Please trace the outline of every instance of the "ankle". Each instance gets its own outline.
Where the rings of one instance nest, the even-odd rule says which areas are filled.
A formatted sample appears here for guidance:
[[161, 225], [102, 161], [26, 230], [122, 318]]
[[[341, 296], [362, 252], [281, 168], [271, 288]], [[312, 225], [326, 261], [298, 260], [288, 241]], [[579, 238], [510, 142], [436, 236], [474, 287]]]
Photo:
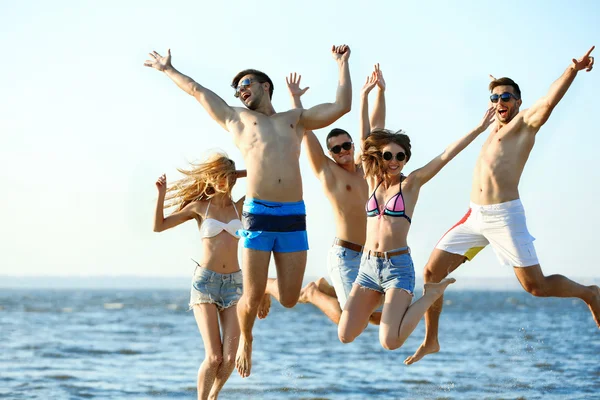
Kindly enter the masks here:
[[240, 337], [240, 342], [252, 343], [253, 341], [253, 337], [252, 333], [248, 333], [250, 334], [241, 334]]

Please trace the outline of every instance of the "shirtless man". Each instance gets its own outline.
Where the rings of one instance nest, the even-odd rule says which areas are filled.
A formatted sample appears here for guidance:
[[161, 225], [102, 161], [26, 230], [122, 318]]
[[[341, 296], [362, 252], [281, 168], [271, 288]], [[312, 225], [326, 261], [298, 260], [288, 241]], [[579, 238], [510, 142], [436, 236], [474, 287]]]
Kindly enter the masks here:
[[279, 113], [275, 111], [271, 102], [273, 83], [267, 75], [257, 70], [243, 70], [235, 76], [232, 83], [236, 97], [242, 101], [244, 107], [232, 107], [214, 93], [172, 67], [170, 49], [165, 57], [156, 52], [150, 53], [151, 58], [143, 65], [162, 71], [179, 87], [198, 101], [215, 121], [232, 134], [234, 142], [241, 152], [247, 169], [247, 188], [243, 211], [244, 230], [240, 232], [243, 244], [243, 295], [238, 304], [238, 316], [241, 333], [236, 359], [236, 366], [241, 376], [246, 377], [251, 374], [252, 329], [259, 305], [264, 295], [267, 282], [270, 258], [272, 252], [276, 266], [281, 304], [286, 307], [292, 307], [297, 303], [301, 288], [306, 262], [307, 241], [302, 186], [299, 164], [300, 146], [305, 130], [317, 129], [326, 127], [351, 110], [351, 85], [348, 62], [350, 51], [348, 45], [333, 46], [331, 52], [339, 67], [339, 80], [335, 102], [321, 104], [309, 109], [294, 109]]
[[[328, 271], [333, 287], [323, 278], [308, 284], [301, 292], [299, 302], [311, 303], [321, 310], [331, 321], [338, 325], [344, 307], [359, 269], [363, 246], [366, 238], [366, 214], [364, 206], [368, 199], [368, 186], [365, 179], [359, 154], [355, 154], [355, 147], [349, 133], [344, 130], [336, 128], [330, 131], [326, 139], [328, 153], [331, 158], [327, 157], [318, 139], [312, 131], [306, 131], [303, 142], [311, 168], [321, 183], [325, 194], [332, 205], [336, 229], [336, 236], [328, 255]], [[366, 96], [375, 86], [379, 88], [371, 118], [371, 125], [375, 128], [385, 128], [385, 83], [379, 65], [375, 65], [375, 70], [367, 79], [365, 86], [361, 92], [361, 97]], [[286, 80], [294, 108], [303, 108], [300, 98], [308, 88], [300, 89], [300, 76], [293, 73]], [[269, 293], [279, 300], [276, 279], [269, 279], [266, 296], [259, 310], [258, 318], [264, 318], [268, 313]], [[371, 315], [370, 322], [378, 325], [381, 318], [381, 309]]]
[[[496, 104], [496, 116], [497, 124], [484, 144], [475, 167], [471, 196], [471, 206], [466, 215], [443, 236], [432, 253], [424, 271], [424, 282], [438, 282], [467, 260], [471, 259], [490, 242], [501, 264], [512, 267], [523, 288], [534, 296], [545, 297], [573, 297], [582, 299], [590, 309], [596, 323], [600, 328], [600, 288], [596, 286], [583, 286], [561, 275], [544, 276], [538, 261], [533, 243], [534, 239], [528, 232], [523, 207], [519, 199], [518, 184], [525, 165], [534, 144], [536, 134], [567, 91], [580, 70], [591, 71], [593, 64], [592, 47], [580, 60], [573, 59], [572, 63], [558, 80], [554, 82], [546, 96], [537, 101], [531, 108], [519, 112], [522, 103], [520, 90], [517, 84], [509, 78], [494, 79], [489, 85], [492, 103]], [[440, 298], [426, 313], [426, 338], [414, 355], [407, 358], [405, 364], [412, 364], [428, 354], [439, 352], [438, 331], [439, 318], [444, 298]]]

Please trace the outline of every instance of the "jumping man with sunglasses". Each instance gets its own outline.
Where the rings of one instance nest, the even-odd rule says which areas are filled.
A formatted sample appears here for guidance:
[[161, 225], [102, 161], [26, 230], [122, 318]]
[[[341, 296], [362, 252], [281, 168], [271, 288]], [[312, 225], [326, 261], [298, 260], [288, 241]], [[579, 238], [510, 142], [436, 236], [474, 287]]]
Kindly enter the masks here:
[[[336, 235], [328, 255], [327, 268], [333, 287], [323, 277], [309, 284], [302, 289], [299, 302], [311, 303], [321, 310], [331, 321], [337, 325], [358, 271], [366, 234], [366, 216], [364, 210], [364, 205], [368, 197], [368, 189], [360, 161], [360, 155], [355, 153], [355, 148], [349, 133], [336, 127], [329, 132], [325, 140], [330, 158], [327, 156], [313, 131], [306, 131], [303, 142], [311, 168], [321, 183], [325, 194], [332, 206], [336, 229]], [[379, 89], [371, 119], [371, 125], [383, 128], [385, 121], [385, 82], [377, 64], [375, 70], [366, 82], [372, 88], [377, 85]], [[300, 76], [294, 73], [286, 79], [293, 106], [297, 108], [303, 108], [300, 98], [308, 88], [300, 89]], [[268, 279], [267, 292], [278, 298], [276, 279]], [[267, 295], [259, 310], [259, 318], [264, 318], [269, 311], [262, 307], [270, 303]], [[380, 310], [372, 314], [370, 321], [378, 325], [381, 315]]]
[[243, 295], [238, 304], [238, 316], [241, 333], [236, 359], [236, 366], [242, 378], [249, 376], [251, 371], [252, 329], [267, 284], [269, 264], [272, 252], [276, 264], [280, 302], [284, 307], [292, 307], [297, 303], [301, 288], [306, 262], [307, 240], [302, 186], [299, 163], [300, 146], [305, 130], [324, 128], [351, 110], [351, 85], [348, 62], [350, 51], [348, 45], [333, 46], [331, 52], [339, 67], [339, 81], [335, 102], [318, 105], [308, 109], [294, 109], [279, 113], [275, 111], [271, 102], [273, 83], [265, 73], [251, 69], [242, 71], [233, 78], [234, 94], [245, 107], [232, 107], [214, 93], [178, 71], [172, 66], [170, 49], [165, 57], [156, 52], [150, 53], [151, 59], [146, 61], [144, 65], [162, 71], [183, 90], [196, 98], [214, 120], [233, 135], [234, 142], [242, 153], [247, 170], [247, 189], [242, 218], [244, 230], [240, 231], [243, 244]]
[[379, 328], [380, 343], [383, 348], [393, 350], [399, 348], [414, 330], [427, 309], [441, 296], [449, 284], [453, 283], [455, 279], [447, 279], [438, 283], [425, 285], [423, 296], [413, 303], [415, 279], [414, 267], [407, 242], [408, 233], [421, 187], [434, 177], [443, 167], [466, 147], [493, 122], [494, 109], [488, 109], [481, 122], [475, 129], [452, 144], [441, 154], [422, 167], [405, 176], [401, 173], [411, 156], [410, 138], [400, 131], [396, 133], [383, 129], [371, 130], [368, 117], [368, 96], [364, 94], [361, 98], [360, 116], [363, 141], [362, 146], [362, 165], [371, 195], [366, 202], [367, 223], [366, 240], [358, 274], [338, 326], [338, 335], [341, 343], [350, 343], [363, 332], [372, 312], [384, 301], [383, 310]]
[[[442, 237], [433, 251], [424, 271], [424, 282], [438, 282], [467, 260], [471, 259], [487, 245], [491, 245], [502, 265], [512, 267], [523, 288], [534, 296], [545, 297], [573, 297], [583, 299], [590, 309], [596, 323], [600, 328], [600, 289], [596, 286], [583, 286], [561, 275], [544, 276], [538, 261], [533, 243], [534, 239], [528, 232], [525, 216], [518, 189], [520, 178], [535, 141], [536, 133], [549, 118], [552, 111], [566, 93], [580, 70], [591, 71], [593, 65], [592, 48], [579, 60], [574, 59], [560, 78], [552, 84], [548, 93], [527, 110], [519, 111], [522, 101], [519, 86], [510, 78], [495, 79], [490, 83], [491, 101], [496, 107], [497, 124], [484, 144], [475, 167], [471, 195], [471, 205], [466, 215]], [[443, 302], [442, 297], [426, 312], [426, 338], [414, 355], [405, 360], [405, 364], [412, 364], [428, 354], [438, 352], [440, 348], [438, 340], [438, 324]]]

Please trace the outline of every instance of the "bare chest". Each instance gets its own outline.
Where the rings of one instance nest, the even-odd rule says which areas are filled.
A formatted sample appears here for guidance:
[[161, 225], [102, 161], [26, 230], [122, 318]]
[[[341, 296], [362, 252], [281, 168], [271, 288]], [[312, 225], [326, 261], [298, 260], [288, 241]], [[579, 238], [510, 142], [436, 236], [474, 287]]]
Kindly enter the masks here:
[[519, 125], [510, 125], [510, 124], [492, 133], [487, 139], [482, 148], [478, 163], [486, 164], [491, 166], [503, 164], [511, 164], [524, 157], [527, 157], [533, 145], [534, 136], [522, 131]]
[[338, 170], [333, 172], [329, 178], [323, 183], [331, 202], [336, 208], [345, 210], [354, 209], [360, 210], [364, 214], [364, 206], [368, 198], [368, 185], [361, 171], [351, 173], [339, 167], [334, 167]]
[[240, 121], [237, 132], [237, 140], [239, 147], [251, 148], [259, 146], [270, 146], [283, 147], [298, 143], [301, 139], [303, 132], [299, 129], [298, 122], [298, 116], [291, 112], [279, 113], [269, 116], [255, 112], [244, 112], [240, 114]]

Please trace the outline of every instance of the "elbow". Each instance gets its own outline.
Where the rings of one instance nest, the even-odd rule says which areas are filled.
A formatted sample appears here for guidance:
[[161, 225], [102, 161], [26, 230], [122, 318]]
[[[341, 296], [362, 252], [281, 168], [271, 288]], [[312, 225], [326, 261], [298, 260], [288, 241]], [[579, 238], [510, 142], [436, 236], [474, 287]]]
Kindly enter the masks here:
[[349, 102], [343, 104], [341, 107], [341, 114], [342, 116], [350, 112], [351, 110], [351, 101], [347, 101]]
[[186, 92], [192, 96], [196, 97], [200, 97], [198, 96], [201, 95], [200, 89], [200, 85], [197, 85], [199, 84], [195, 82], [192, 82], [188, 83], [186, 88]]
[[153, 230], [153, 231], [159, 233], [157, 232], [162, 232], [164, 230], [162, 226], [154, 225]]

